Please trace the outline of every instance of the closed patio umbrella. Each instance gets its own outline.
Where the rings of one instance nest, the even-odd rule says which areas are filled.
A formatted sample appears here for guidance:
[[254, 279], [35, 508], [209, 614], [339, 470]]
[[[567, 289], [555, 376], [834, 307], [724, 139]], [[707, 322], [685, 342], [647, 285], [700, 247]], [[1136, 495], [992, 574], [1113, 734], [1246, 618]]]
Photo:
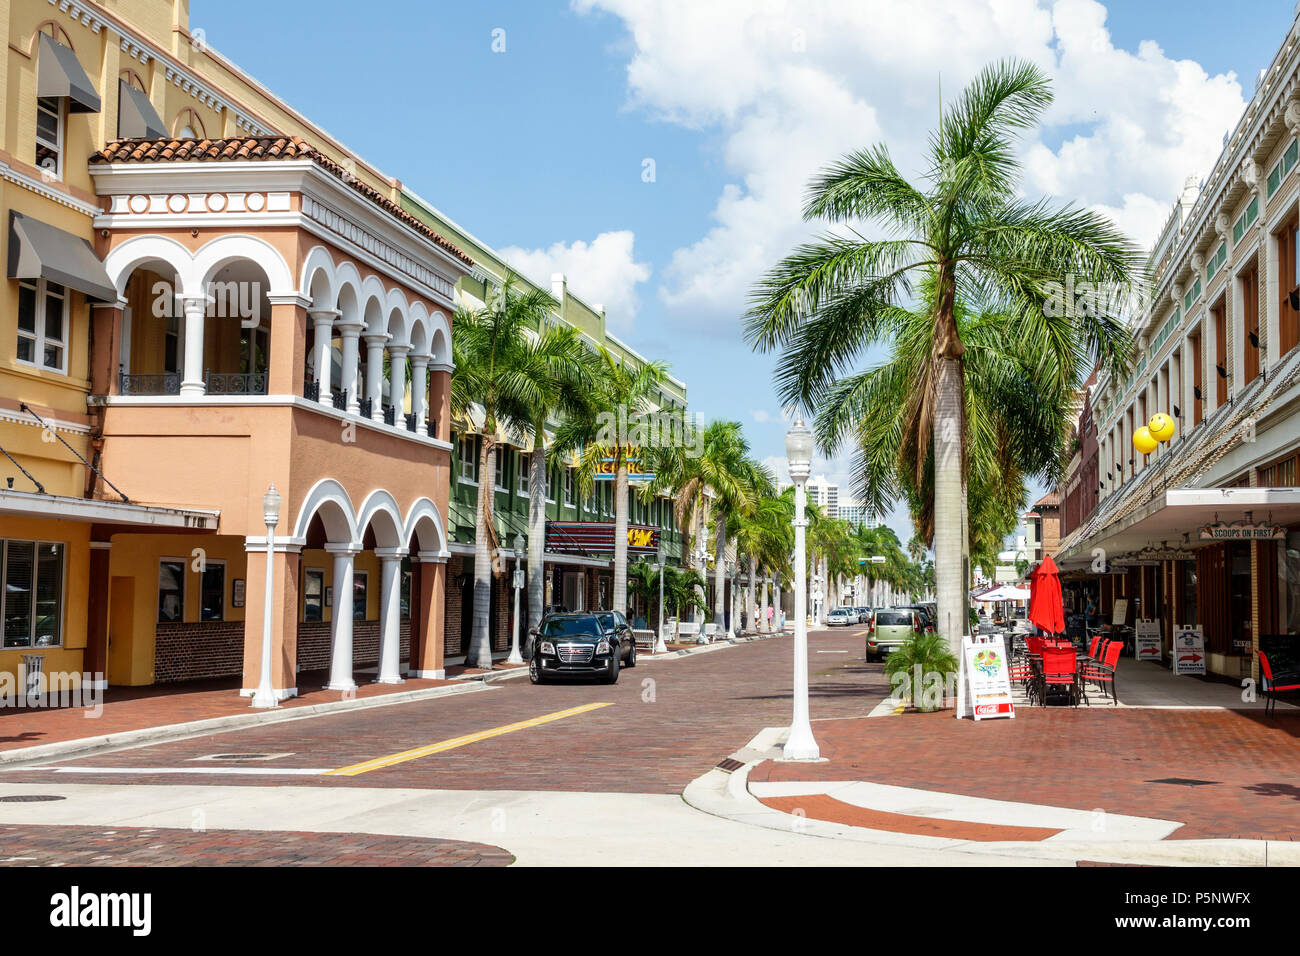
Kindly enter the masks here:
[[1062, 634], [1065, 629], [1062, 595], [1058, 570], [1050, 554], [1033, 571], [1031, 577], [1031, 593], [1028, 617], [1031, 622], [1049, 634]]

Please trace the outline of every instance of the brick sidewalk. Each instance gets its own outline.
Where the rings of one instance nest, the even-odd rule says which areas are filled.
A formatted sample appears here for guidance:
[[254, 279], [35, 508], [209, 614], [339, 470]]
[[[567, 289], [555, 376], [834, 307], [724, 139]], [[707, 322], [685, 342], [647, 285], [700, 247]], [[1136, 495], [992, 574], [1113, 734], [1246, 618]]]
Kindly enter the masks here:
[[[101, 714], [95, 718], [85, 708], [22, 708], [0, 711], [0, 752], [21, 748], [188, 722], [251, 713], [250, 699], [239, 696], [240, 679], [226, 679], [137, 687], [112, 687], [105, 692]], [[299, 696], [282, 701], [280, 707], [289, 710], [344, 699], [343, 692], [323, 689], [329, 676], [324, 672], [304, 672], [299, 675]], [[362, 681], [352, 696], [356, 699], [365, 699], [458, 683], [451, 680], [409, 680], [402, 684], [379, 684]]]
[[1300, 718], [1289, 716], [1266, 719], [1259, 712], [1199, 710], [1076, 710], [1065, 708], [1019, 710], [1014, 720], [955, 721], [953, 711], [819, 722], [814, 726], [825, 764], [761, 763], [752, 769], [750, 781], [863, 781], [1007, 801], [1158, 818], [1185, 823], [1169, 839], [1230, 838], [1300, 840]]
[[509, 866], [515, 857], [500, 847], [452, 840], [366, 834], [274, 831], [205, 830], [60, 826], [0, 825], [0, 841], [6, 848], [0, 866], [359, 866]]

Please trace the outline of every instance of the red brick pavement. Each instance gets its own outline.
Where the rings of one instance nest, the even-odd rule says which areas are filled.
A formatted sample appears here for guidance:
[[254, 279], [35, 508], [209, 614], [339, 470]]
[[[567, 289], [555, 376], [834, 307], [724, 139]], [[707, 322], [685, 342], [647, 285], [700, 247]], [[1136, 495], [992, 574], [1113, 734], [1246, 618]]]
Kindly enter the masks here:
[[[814, 726], [825, 764], [761, 763], [750, 772], [752, 782], [803, 780], [858, 780], [1004, 800], [1160, 818], [1186, 823], [1170, 839], [1231, 838], [1295, 840], [1300, 837], [1300, 720], [1292, 715], [1267, 719], [1252, 711], [1132, 710], [1022, 709], [1014, 720], [957, 721], [951, 711], [819, 723]], [[1153, 782], [1170, 778], [1209, 781], [1201, 786]]]
[[5, 847], [0, 866], [315, 866], [508, 866], [514, 861], [513, 855], [497, 846], [443, 839], [344, 833], [167, 829], [71, 826], [0, 825], [0, 844]]
[[[0, 751], [213, 718], [250, 713], [250, 700], [239, 696], [240, 680], [223, 679], [133, 688], [110, 688], [104, 695], [101, 713], [93, 718], [85, 707], [0, 709]], [[299, 675], [299, 696], [281, 702], [281, 708], [292, 709], [343, 699], [343, 692], [323, 689], [327, 673], [305, 673]], [[408, 680], [402, 684], [361, 683], [353, 696], [359, 699], [451, 684], [451, 680]]]
[[810, 818], [878, 830], [981, 842], [1004, 841], [1042, 841], [1063, 831], [1057, 829], [978, 823], [939, 818], [930, 818], [869, 809], [843, 802], [824, 793], [795, 796], [761, 798], [760, 802], [777, 810]]

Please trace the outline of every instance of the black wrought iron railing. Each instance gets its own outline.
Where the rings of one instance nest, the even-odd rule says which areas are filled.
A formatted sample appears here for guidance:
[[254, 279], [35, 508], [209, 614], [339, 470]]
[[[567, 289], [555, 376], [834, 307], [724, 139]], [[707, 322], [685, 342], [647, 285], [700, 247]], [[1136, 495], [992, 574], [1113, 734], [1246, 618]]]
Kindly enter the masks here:
[[120, 372], [119, 377], [119, 395], [179, 395], [183, 375], [178, 372], [150, 373], [134, 373]]
[[319, 402], [320, 398], [320, 390], [319, 383], [315, 381], [307, 380], [304, 386], [304, 397], [311, 401]]
[[435, 417], [431, 417], [426, 420], [426, 433], [428, 437], [437, 438], [438, 434], [437, 427], [437, 420]]
[[207, 371], [204, 377], [206, 394], [211, 395], [263, 395], [267, 393], [267, 372], [251, 373], [220, 373]]
[[373, 401], [369, 396], [361, 400], [359, 404], [359, 414], [363, 417], [368, 418], [372, 417], [373, 411]]
[[382, 411], [382, 416], [384, 423], [390, 426], [395, 426], [396, 422], [396, 414], [395, 407], [390, 405], [391, 406], [385, 406]]
[[347, 392], [341, 390], [332, 393], [331, 399], [333, 407], [337, 410], [342, 411], [346, 410], [347, 404]]
[[404, 415], [404, 422], [407, 430], [413, 433], [417, 432], [417, 423], [415, 413], [408, 413]]

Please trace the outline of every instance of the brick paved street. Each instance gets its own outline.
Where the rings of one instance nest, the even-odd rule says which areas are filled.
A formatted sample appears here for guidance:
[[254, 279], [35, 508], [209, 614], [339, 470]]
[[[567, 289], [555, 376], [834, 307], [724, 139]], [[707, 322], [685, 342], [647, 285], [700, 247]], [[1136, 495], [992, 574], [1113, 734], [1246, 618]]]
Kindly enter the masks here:
[[81, 826], [0, 826], [0, 842], [5, 848], [5, 856], [0, 856], [0, 866], [372, 866], [508, 866], [514, 858], [500, 847], [449, 840], [355, 834], [326, 834], [305, 832], [216, 830], [197, 832], [182, 829], [85, 827]]

